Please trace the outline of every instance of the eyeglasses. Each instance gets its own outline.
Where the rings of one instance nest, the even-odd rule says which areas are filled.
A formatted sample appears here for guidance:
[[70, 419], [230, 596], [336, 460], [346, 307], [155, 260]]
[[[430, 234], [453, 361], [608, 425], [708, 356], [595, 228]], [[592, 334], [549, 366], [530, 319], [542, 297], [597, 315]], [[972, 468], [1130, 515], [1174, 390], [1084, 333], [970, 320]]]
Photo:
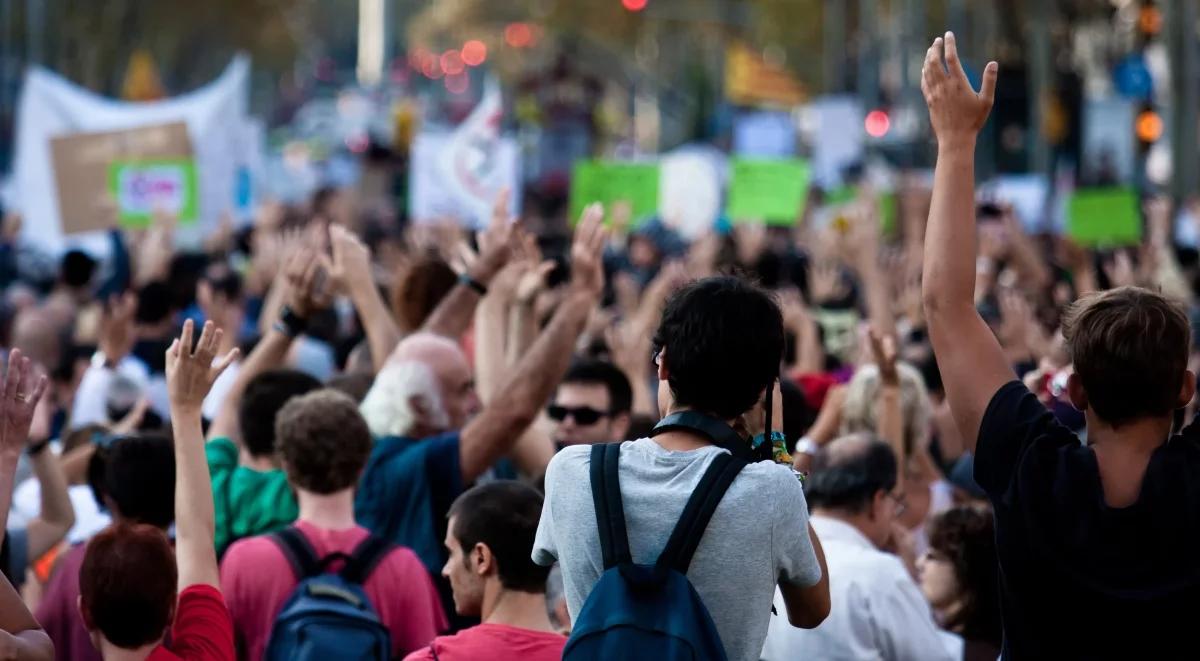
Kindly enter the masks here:
[[597, 423], [601, 419], [607, 417], [609, 413], [584, 406], [580, 407], [568, 407], [556, 405], [552, 405], [547, 408], [547, 415], [553, 420], [557, 422], [563, 422], [569, 415], [578, 425], [587, 426]]

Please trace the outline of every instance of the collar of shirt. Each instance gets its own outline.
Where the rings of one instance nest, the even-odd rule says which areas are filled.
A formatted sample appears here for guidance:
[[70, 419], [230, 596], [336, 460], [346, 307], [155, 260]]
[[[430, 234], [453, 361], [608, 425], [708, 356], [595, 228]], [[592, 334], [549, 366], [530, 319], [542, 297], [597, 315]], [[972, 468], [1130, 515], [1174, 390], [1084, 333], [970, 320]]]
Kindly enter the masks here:
[[814, 514], [810, 519], [812, 525], [822, 543], [837, 542], [860, 548], [872, 550], [878, 550], [873, 543], [854, 526], [841, 520]]

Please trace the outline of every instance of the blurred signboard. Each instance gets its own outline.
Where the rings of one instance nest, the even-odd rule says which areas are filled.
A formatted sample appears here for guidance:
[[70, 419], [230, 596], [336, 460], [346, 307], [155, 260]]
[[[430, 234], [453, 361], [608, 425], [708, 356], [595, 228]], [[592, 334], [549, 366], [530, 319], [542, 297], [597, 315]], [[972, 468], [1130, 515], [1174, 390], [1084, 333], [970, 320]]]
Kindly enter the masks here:
[[733, 152], [738, 155], [748, 157], [785, 158], [795, 156], [796, 138], [796, 129], [789, 112], [781, 111], [757, 111], [738, 114], [734, 119], [733, 128]]
[[761, 54], [740, 43], [735, 43], [726, 48], [725, 92], [727, 99], [735, 105], [784, 107], [791, 107], [804, 102], [806, 95], [802, 85], [789, 73], [782, 68], [765, 61]]
[[1136, 150], [1134, 126], [1135, 111], [1134, 102], [1128, 99], [1113, 97], [1102, 99], [1093, 99], [1086, 101], [1083, 113], [1083, 133], [1081, 163], [1081, 182], [1086, 185], [1101, 186], [1110, 186], [1132, 182], [1136, 171]]
[[789, 226], [796, 224], [802, 214], [807, 197], [810, 169], [808, 162], [801, 159], [734, 159], [731, 164], [731, 176], [726, 214], [736, 222], [747, 221], [762, 221], [769, 224]]
[[575, 222], [580, 216], [585, 206], [594, 202], [600, 202], [610, 214], [614, 202], [627, 202], [631, 208], [631, 215], [635, 224], [645, 218], [658, 213], [660, 173], [658, 163], [629, 162], [596, 160], [577, 161], [572, 170], [570, 193], [570, 222]]
[[1139, 244], [1142, 236], [1142, 224], [1138, 206], [1138, 196], [1133, 188], [1125, 187], [1077, 189], [1067, 201], [1067, 233], [1074, 241], [1082, 246], [1122, 246]]
[[814, 120], [813, 161], [813, 178], [823, 188], [835, 188], [843, 182], [845, 169], [853, 165], [860, 164], [863, 158], [865, 137], [864, 122], [864, 112], [861, 102], [853, 95], [830, 95], [815, 100], [811, 107]]
[[180, 214], [179, 221], [190, 222], [196, 220], [197, 200], [196, 170], [187, 125], [183, 122], [172, 122], [124, 130], [68, 134], [49, 140], [63, 233], [67, 235], [106, 229], [111, 222], [110, 202], [116, 202], [118, 217], [124, 225], [145, 226], [156, 208]]

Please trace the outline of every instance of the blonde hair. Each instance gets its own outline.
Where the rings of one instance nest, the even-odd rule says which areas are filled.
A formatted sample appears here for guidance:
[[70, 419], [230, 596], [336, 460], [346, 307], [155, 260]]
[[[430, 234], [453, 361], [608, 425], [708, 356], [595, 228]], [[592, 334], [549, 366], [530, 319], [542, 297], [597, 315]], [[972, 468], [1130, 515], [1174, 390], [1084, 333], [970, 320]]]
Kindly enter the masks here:
[[[932, 406], [926, 386], [918, 369], [908, 363], [900, 362], [896, 364], [900, 380], [901, 410], [904, 421], [904, 446], [906, 455], [911, 456], [915, 448], [924, 446], [929, 437], [931, 428]], [[878, 421], [878, 404], [881, 381], [878, 367], [872, 363], [858, 369], [847, 386], [841, 413], [840, 435], [860, 432], [876, 433]]]

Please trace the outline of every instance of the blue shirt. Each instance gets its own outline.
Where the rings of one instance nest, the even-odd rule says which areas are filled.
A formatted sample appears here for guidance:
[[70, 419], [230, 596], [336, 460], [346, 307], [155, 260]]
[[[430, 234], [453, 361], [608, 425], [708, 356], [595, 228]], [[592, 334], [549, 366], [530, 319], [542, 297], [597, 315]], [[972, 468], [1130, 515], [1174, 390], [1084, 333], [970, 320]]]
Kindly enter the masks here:
[[412, 549], [433, 576], [439, 576], [446, 560], [444, 544], [449, 506], [463, 491], [458, 430], [424, 439], [401, 437], [384, 437], [376, 440], [356, 493], [355, 512], [359, 524], [392, 542]]

